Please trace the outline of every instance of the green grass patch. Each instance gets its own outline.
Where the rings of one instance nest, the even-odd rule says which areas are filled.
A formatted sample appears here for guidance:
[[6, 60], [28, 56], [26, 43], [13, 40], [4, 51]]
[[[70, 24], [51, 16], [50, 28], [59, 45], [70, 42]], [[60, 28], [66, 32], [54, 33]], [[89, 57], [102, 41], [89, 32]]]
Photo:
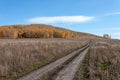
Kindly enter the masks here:
[[87, 65], [88, 67], [89, 61], [89, 55], [88, 53], [85, 57], [85, 58], [82, 63], [82, 65], [81, 65], [76, 77], [76, 80], [85, 80], [85, 78], [89, 77], [88, 72]]
[[99, 67], [103, 70], [106, 70], [110, 65], [110, 63], [101, 63]]

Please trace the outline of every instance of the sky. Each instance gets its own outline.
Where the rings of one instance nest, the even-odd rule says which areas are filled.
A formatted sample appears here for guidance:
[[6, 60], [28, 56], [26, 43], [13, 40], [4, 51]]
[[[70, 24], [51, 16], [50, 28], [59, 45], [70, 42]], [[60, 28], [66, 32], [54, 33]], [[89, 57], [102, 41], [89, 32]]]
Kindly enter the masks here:
[[76, 31], [80, 32], [84, 32], [93, 34], [101, 36], [104, 34], [108, 34], [111, 35], [112, 38], [120, 39], [120, 0], [0, 0], [0, 26], [6, 25], [23, 24], [44, 24], [53, 25], [59, 27], [65, 28]]

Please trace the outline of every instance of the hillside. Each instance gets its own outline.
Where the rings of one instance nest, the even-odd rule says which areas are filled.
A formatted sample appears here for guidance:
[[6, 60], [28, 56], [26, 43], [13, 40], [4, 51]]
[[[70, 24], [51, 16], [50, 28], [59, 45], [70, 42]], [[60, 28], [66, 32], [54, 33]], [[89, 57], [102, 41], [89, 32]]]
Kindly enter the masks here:
[[0, 38], [79, 38], [83, 37], [81, 38], [85, 37], [83, 38], [93, 37], [97, 37], [97, 36], [90, 34], [77, 32], [66, 29], [55, 27], [50, 25], [40, 24], [32, 24], [30, 25], [16, 25], [4, 26], [0, 26]]

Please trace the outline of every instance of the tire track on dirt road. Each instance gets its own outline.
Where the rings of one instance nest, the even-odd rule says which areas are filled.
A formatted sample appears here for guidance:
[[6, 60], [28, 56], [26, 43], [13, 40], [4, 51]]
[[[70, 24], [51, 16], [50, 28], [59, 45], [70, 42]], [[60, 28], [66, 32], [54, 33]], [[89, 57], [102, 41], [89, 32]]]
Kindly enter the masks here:
[[82, 62], [84, 59], [84, 58], [88, 51], [89, 47], [83, 51], [78, 55], [80, 56], [78, 56], [74, 59], [72, 60], [74, 61], [72, 61], [64, 68], [59, 72], [57, 76], [54, 80], [74, 80], [77, 72], [79, 68], [82, 63]]
[[[76, 69], [78, 68], [79, 65], [78, 65], [80, 62], [76, 60], [76, 59], [80, 60], [77, 58], [80, 58], [81, 61], [84, 57], [85, 56], [85, 52], [87, 52], [89, 46], [89, 42], [88, 44], [81, 48], [73, 52], [68, 55], [57, 60], [56, 61], [49, 64], [45, 66], [30, 73], [24, 76], [19, 78], [20, 79], [15, 79], [18, 80], [48, 80], [46, 79], [51, 80], [48, 76], [50, 75], [51, 78], [51, 72], [54, 73], [51, 71], [55, 71], [61, 68], [61, 66], [66, 65], [66, 62], [69, 62], [67, 61], [71, 62], [72, 61], [72, 63], [77, 63], [75, 64], [77, 67]], [[68, 79], [60, 79], [56, 78], [56, 80], [70, 80]], [[77, 71], [75, 70], [76, 71], [73, 70], [71, 71], [75, 72]], [[71, 60], [71, 59], [75, 58], [74, 60]], [[80, 56], [83, 56], [81, 59]], [[71, 63], [69, 64], [72, 65]], [[82, 51], [82, 55], [81, 53]], [[84, 51], [84, 55], [83, 53]], [[78, 57], [76, 57], [77, 55]], [[78, 62], [75, 62], [76, 61]], [[61, 75], [61, 72], [60, 73]], [[63, 76], [59, 75], [62, 76], [60, 78]]]

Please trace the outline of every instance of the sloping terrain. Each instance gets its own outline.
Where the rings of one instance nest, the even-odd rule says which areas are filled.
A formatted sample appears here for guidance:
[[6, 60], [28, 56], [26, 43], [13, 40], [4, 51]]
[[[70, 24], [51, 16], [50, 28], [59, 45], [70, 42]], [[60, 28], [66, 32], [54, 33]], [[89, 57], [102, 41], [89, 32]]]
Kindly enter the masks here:
[[4, 26], [0, 26], [0, 38], [96, 38], [97, 36], [90, 34], [77, 32], [66, 29], [55, 27], [50, 25], [40, 24], [32, 24], [30, 25], [18, 25]]

